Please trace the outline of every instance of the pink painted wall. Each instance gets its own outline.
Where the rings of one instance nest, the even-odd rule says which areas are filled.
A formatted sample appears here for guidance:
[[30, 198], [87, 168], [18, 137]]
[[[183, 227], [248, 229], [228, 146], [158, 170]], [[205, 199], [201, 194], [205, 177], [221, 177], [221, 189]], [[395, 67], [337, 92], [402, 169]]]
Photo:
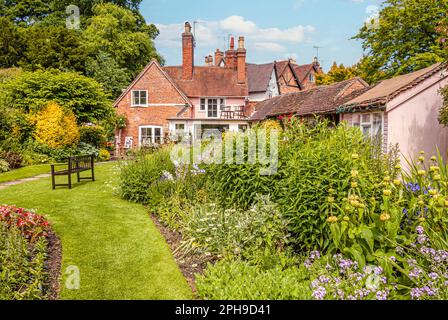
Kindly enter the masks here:
[[[200, 98], [192, 98], [190, 99], [194, 106], [194, 118], [198, 118], [200, 119], [207, 118], [207, 116], [206, 111], [200, 111]], [[245, 98], [226, 98], [225, 101], [226, 106], [243, 106], [247, 103], [245, 103]]]
[[423, 150], [430, 156], [435, 155], [438, 148], [445, 159], [447, 159], [448, 143], [448, 129], [439, 124], [438, 117], [440, 108], [443, 104], [442, 96], [439, 93], [440, 88], [448, 85], [448, 75], [442, 77], [442, 73], [438, 73], [416, 87], [400, 95], [388, 103], [387, 107], [388, 123], [388, 143], [393, 144], [398, 143], [403, 157], [410, 157], [414, 159], [419, 156], [419, 152]]

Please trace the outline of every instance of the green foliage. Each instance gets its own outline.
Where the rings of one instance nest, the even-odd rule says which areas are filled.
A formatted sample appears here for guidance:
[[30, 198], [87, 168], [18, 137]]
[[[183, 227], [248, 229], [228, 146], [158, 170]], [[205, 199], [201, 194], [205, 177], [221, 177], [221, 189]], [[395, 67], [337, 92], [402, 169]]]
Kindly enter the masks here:
[[84, 40], [88, 51], [97, 54], [101, 52], [107, 53], [110, 57], [108, 64], [116, 70], [123, 68], [127, 69], [129, 73], [128, 76], [136, 76], [151, 59], [155, 58], [162, 62], [161, 58], [157, 53], [154, 47], [153, 39], [159, 32], [154, 33], [154, 26], [146, 26], [146, 24], [139, 24], [139, 16], [132, 12], [116, 5], [104, 3], [93, 6], [92, 10], [94, 14], [83, 34]]
[[4, 151], [0, 150], [0, 159], [3, 159], [8, 165], [10, 169], [16, 169], [21, 167], [22, 163], [22, 157], [20, 153], [11, 151]]
[[338, 65], [335, 61], [328, 73], [319, 73], [316, 77], [316, 85], [328, 85], [339, 82], [351, 79], [357, 76], [357, 71], [356, 66], [346, 67], [342, 64]]
[[122, 92], [129, 84], [131, 80], [127, 69], [119, 66], [115, 59], [110, 56], [110, 54], [106, 53], [100, 51], [94, 59], [90, 58], [87, 63], [86, 68], [86, 75], [94, 79], [98, 82], [102, 84], [104, 89], [111, 94], [112, 98], [117, 98]]
[[148, 191], [154, 183], [155, 183], [161, 178], [164, 171], [174, 173], [174, 166], [170, 159], [170, 148], [166, 148], [152, 154], [138, 156], [136, 160], [123, 161], [120, 176], [120, 194], [123, 198], [133, 202], [143, 203], [145, 204], [149, 202]]
[[35, 72], [25, 72], [12, 80], [5, 83], [2, 87], [3, 90], [2, 95], [5, 103], [26, 113], [31, 112], [36, 112], [42, 109], [48, 102], [53, 101], [73, 112], [76, 116], [79, 123], [97, 122], [103, 120], [109, 119], [113, 113], [113, 109], [110, 101], [99, 83], [93, 80], [75, 73], [65, 72], [61, 72], [56, 70], [48, 71], [39, 70]]
[[186, 215], [183, 228], [183, 236], [184, 240], [181, 246], [182, 250], [186, 252], [193, 251], [208, 256], [233, 256], [259, 263], [267, 263], [280, 252], [285, 249], [288, 242], [287, 227], [287, 221], [278, 211], [275, 205], [267, 198], [258, 197], [256, 203], [252, 209], [245, 211], [232, 209], [222, 210], [218, 208], [213, 204], [194, 208], [190, 214]]
[[11, 169], [10, 168], [9, 163], [5, 160], [0, 158], [0, 173], [7, 172]]
[[306, 124], [300, 125], [292, 122], [286, 132], [288, 143], [285, 147], [284, 154], [283, 178], [279, 183], [279, 192], [275, 198], [282, 212], [291, 219], [291, 230], [298, 248], [304, 250], [320, 249], [327, 248], [330, 243], [329, 229], [326, 221], [328, 217], [326, 213], [329, 207], [327, 198], [331, 189], [333, 197], [339, 200], [346, 196], [344, 192], [349, 184], [347, 178], [351, 176], [355, 159], [351, 156], [356, 155], [361, 167], [365, 169], [364, 174], [369, 195], [374, 196], [375, 192], [374, 185], [382, 170], [387, 170], [381, 160], [374, 158], [375, 150], [370, 140], [366, 140], [359, 130], [342, 125], [331, 129], [325, 121], [314, 126]]
[[446, 125], [444, 126], [448, 126], [448, 86], [442, 88], [440, 92], [442, 94], [444, 101], [444, 103], [441, 109], [440, 108], [439, 121], [440, 123]]
[[99, 126], [91, 125], [87, 125], [89, 126], [82, 126], [79, 128], [80, 134], [80, 142], [85, 142], [83, 143], [89, 144], [99, 149], [102, 145], [103, 146], [106, 141], [105, 131], [103, 127]]
[[365, 80], [370, 83], [396, 75], [408, 73], [431, 65], [447, 58], [447, 54], [439, 40], [440, 36], [437, 29], [438, 23], [445, 19], [448, 6], [448, 0], [388, 0], [383, 3], [379, 16], [378, 25], [374, 22], [365, 24], [355, 37], [363, 42], [363, 46], [366, 52], [366, 56], [358, 67], [360, 68]]
[[222, 261], [213, 266], [209, 265], [203, 275], [197, 276], [196, 284], [200, 298], [208, 300], [308, 300], [311, 296], [310, 283], [307, 279], [308, 273], [304, 267], [299, 268], [295, 267], [282, 268], [281, 266], [265, 269], [258, 266], [254, 266], [247, 262], [237, 261]]

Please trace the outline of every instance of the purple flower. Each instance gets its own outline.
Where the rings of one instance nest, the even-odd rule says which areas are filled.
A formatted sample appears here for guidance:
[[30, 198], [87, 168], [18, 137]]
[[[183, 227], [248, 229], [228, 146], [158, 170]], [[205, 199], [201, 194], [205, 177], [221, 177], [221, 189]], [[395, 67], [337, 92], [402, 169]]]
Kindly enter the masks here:
[[330, 278], [327, 277], [323, 275], [318, 278], [319, 280], [322, 284], [326, 284], [330, 282]]
[[428, 275], [431, 279], [435, 280], [439, 278], [439, 275], [437, 273], [433, 272], [432, 272]]
[[423, 227], [422, 226], [418, 226], [416, 229], [416, 231], [419, 235], [423, 235], [425, 231]]
[[387, 290], [385, 291], [378, 291], [376, 294], [376, 299], [379, 300], [387, 300], [388, 294], [389, 294]]
[[319, 300], [323, 300], [327, 293], [326, 289], [324, 287], [320, 286], [315, 290], [313, 291], [312, 295], [314, 299]]
[[417, 238], [417, 243], [420, 244], [425, 244], [428, 240], [428, 238], [424, 235], [419, 235]]
[[304, 263], [304, 266], [308, 269], [314, 264], [310, 261], [312, 260], [306, 259]]
[[402, 255], [404, 253], [404, 249], [401, 247], [397, 247], [396, 250], [395, 250], [397, 254]]
[[391, 261], [396, 262], [397, 260], [395, 256], [391, 256], [390, 259]]
[[421, 273], [422, 273], [422, 270], [416, 267], [409, 273], [409, 277], [412, 278], [418, 279], [419, 278]]
[[375, 275], [379, 276], [380, 275], [382, 274], [384, 270], [382, 269], [384, 268], [379, 267], [375, 267], [373, 270]]
[[320, 252], [318, 251], [312, 251], [310, 254], [310, 259], [315, 260], [320, 258], [321, 256]]

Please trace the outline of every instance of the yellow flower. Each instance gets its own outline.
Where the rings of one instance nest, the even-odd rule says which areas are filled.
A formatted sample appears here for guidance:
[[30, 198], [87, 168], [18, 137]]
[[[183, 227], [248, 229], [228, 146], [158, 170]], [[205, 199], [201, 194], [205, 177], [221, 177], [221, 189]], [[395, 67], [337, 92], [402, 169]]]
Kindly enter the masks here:
[[391, 190], [383, 190], [383, 195], [387, 197], [391, 196], [392, 192]]
[[358, 183], [356, 182], [352, 182], [351, 185], [352, 188], [358, 188]]
[[383, 213], [382, 215], [381, 213], [380, 220], [383, 222], [385, 222], [390, 220], [391, 216], [389, 214], [385, 213]]
[[429, 194], [433, 196], [438, 194], [437, 190], [433, 189], [431, 189], [430, 191], [429, 189]]
[[395, 186], [400, 186], [401, 185], [401, 181], [397, 179], [395, 180], [393, 181], [395, 182], [393, 182]]
[[350, 219], [348, 216], [344, 216], [343, 220], [347, 222], [351, 220]]
[[418, 205], [422, 206], [426, 204], [425, 203], [423, 200], [419, 200], [421, 201], [418, 201]]
[[434, 162], [437, 162], [437, 158], [434, 156], [432, 156], [430, 160]]
[[334, 199], [335, 201], [334, 197], [328, 197], [327, 200], [329, 203], [334, 203]]
[[330, 189], [329, 192], [330, 194], [334, 194], [335, 192], [335, 190], [334, 189]]
[[358, 160], [359, 159], [359, 155], [357, 154], [352, 154], [352, 156], [351, 156], [353, 160]]
[[332, 223], [332, 224], [337, 222], [338, 220], [339, 219], [335, 216], [330, 216], [327, 220], [327, 222]]
[[385, 176], [387, 177], [384, 177], [384, 181], [386, 182], [390, 182], [391, 178], [389, 176]]
[[419, 170], [418, 173], [418, 175], [423, 176], [425, 176], [426, 175], [426, 171], [424, 170]]
[[418, 161], [419, 159], [419, 162], [423, 163], [425, 161], [425, 157], [421, 156], [422, 157], [419, 157]]
[[426, 154], [425, 151], [420, 151], [420, 155], [425, 155]]
[[431, 166], [430, 169], [431, 172], [439, 172], [440, 170], [441, 169], [437, 166]]
[[395, 166], [395, 169], [400, 170], [402, 168], [400, 164], [399, 164]]
[[419, 219], [420, 222], [424, 222], [427, 220], [423, 217]]
[[435, 174], [437, 175], [434, 175], [433, 180], [436, 181], [440, 181], [441, 180], [441, 176], [439, 174]]
[[352, 170], [351, 172], [351, 176], [354, 178], [358, 177], [359, 176], [359, 172], [356, 170]]

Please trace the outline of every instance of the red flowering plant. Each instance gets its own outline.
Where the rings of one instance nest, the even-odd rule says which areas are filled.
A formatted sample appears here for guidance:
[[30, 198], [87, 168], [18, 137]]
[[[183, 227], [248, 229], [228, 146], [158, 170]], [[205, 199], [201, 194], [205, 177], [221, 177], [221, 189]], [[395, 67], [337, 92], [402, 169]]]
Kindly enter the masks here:
[[22, 235], [28, 239], [30, 243], [33, 243], [42, 237], [47, 237], [49, 229], [49, 224], [47, 220], [42, 216], [36, 214], [26, 209], [20, 208], [14, 206], [10, 206], [0, 205], [0, 221], [4, 222], [8, 227], [14, 226], [20, 231]]

